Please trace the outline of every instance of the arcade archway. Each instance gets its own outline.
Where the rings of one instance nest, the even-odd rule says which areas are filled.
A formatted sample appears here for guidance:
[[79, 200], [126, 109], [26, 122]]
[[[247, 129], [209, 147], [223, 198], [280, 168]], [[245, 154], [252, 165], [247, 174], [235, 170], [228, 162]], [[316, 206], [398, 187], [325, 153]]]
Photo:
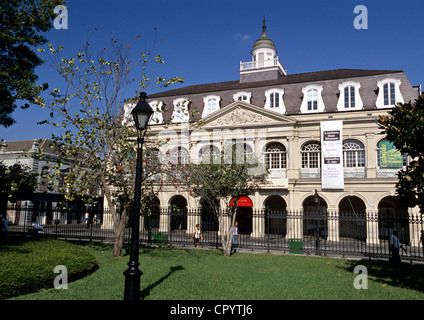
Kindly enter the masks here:
[[177, 196], [172, 197], [170, 201], [171, 217], [171, 231], [178, 230], [187, 230], [187, 201], [184, 196], [179, 195], [175, 195]]
[[409, 220], [408, 208], [405, 207], [400, 204], [396, 196], [387, 196], [380, 201], [378, 205], [378, 217], [379, 239], [388, 240], [393, 233], [394, 229], [398, 231], [399, 239], [402, 243], [409, 243], [410, 239]]
[[313, 194], [303, 201], [303, 235], [315, 236], [318, 234], [321, 236], [326, 238], [328, 233], [327, 214], [327, 208], [328, 206], [326, 202], [323, 198], [319, 196], [318, 203], [316, 203]]
[[[237, 202], [236, 221], [238, 224], [238, 230], [239, 234], [251, 234], [253, 229], [253, 203], [249, 197], [245, 196], [240, 196]], [[236, 206], [236, 200], [234, 197], [230, 202], [230, 206]]]
[[281, 235], [285, 236], [287, 233], [287, 218], [286, 211], [287, 205], [284, 199], [280, 196], [276, 195], [272, 195], [267, 198], [264, 203], [265, 209], [265, 233], [268, 234]]
[[356, 196], [345, 196], [339, 203], [338, 210], [339, 208], [339, 236], [345, 238], [351, 238], [363, 241], [365, 241], [367, 237], [366, 210], [366, 206], [363, 200]]

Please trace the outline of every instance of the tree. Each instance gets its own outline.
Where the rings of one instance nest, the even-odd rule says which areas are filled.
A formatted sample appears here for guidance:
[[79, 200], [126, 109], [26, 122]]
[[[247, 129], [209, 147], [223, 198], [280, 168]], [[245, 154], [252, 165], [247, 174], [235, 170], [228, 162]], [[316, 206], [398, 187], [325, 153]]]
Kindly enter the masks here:
[[32, 172], [29, 166], [18, 163], [16, 163], [10, 166], [6, 166], [4, 163], [0, 161], [0, 213], [4, 215], [6, 211], [7, 203], [8, 200], [25, 199], [29, 199], [33, 193], [36, 188], [37, 182], [37, 175]]
[[378, 120], [379, 125], [387, 136], [387, 139], [392, 142], [399, 151], [410, 156], [412, 160], [404, 170], [399, 171], [398, 176], [399, 180], [396, 185], [397, 193], [401, 202], [410, 208], [418, 205], [422, 214], [424, 213], [424, 118], [424, 93], [413, 103], [398, 103], [393, 109], [388, 112], [389, 115], [380, 116]]
[[[218, 219], [221, 233], [221, 240], [224, 256], [231, 255], [232, 237], [237, 211], [237, 207], [240, 196], [249, 194], [258, 188], [260, 183], [266, 183], [268, 172], [260, 161], [253, 155], [245, 152], [245, 150], [240, 143], [239, 145], [229, 145], [225, 146], [224, 151], [214, 159], [212, 155], [203, 159], [199, 164], [192, 163], [188, 165], [186, 176], [183, 180], [191, 195], [195, 197], [199, 197], [203, 200]], [[220, 206], [225, 203], [224, 209]]]
[[[130, 44], [125, 44], [113, 38], [100, 50], [92, 49], [93, 45], [87, 41], [73, 57], [66, 59], [61, 57], [62, 47], [54, 48], [50, 43], [48, 50], [52, 61], [52, 65], [65, 80], [66, 88], [54, 88], [49, 99], [40, 97], [36, 100], [40, 106], [51, 109], [51, 119], [43, 121], [61, 129], [63, 133], [59, 135], [53, 134], [52, 139], [56, 144], [52, 147], [67, 146], [60, 149], [59, 160], [55, 166], [58, 174], [61, 166], [70, 159], [79, 159], [74, 164], [70, 163], [65, 178], [67, 185], [66, 199], [71, 200], [93, 192], [94, 186], [99, 186], [109, 205], [114, 225], [114, 239], [113, 256], [121, 256], [124, 233], [132, 206], [136, 164], [137, 133], [135, 127], [127, 124], [129, 120], [125, 116], [125, 110], [138, 100], [139, 92], [152, 84], [147, 72], [147, 67], [153, 63], [160, 64], [164, 63], [160, 55], [155, 56], [150, 52], [142, 52], [133, 59], [130, 55]], [[158, 172], [162, 167], [148, 165], [143, 170], [143, 192], [148, 195], [154, 192], [153, 187], [159, 178]], [[166, 79], [158, 76], [154, 84], [164, 87], [184, 80], [177, 77]], [[144, 159], [154, 162], [155, 154], [152, 150], [159, 147], [160, 142], [148, 144]], [[140, 80], [134, 97], [127, 97], [124, 89], [134, 85], [136, 78]]]
[[46, 38], [40, 34], [49, 30], [53, 25], [53, 20], [56, 15], [53, 11], [55, 6], [63, 4], [63, 0], [2, 0], [0, 3], [0, 45], [0, 125], [8, 127], [16, 122], [11, 115], [18, 105], [18, 101], [28, 101], [21, 107], [24, 109], [29, 107], [28, 103], [33, 103], [35, 99], [41, 91], [47, 89], [47, 83], [42, 86], [35, 85], [38, 77], [35, 73], [35, 68], [41, 65], [43, 62], [32, 49], [47, 42]]

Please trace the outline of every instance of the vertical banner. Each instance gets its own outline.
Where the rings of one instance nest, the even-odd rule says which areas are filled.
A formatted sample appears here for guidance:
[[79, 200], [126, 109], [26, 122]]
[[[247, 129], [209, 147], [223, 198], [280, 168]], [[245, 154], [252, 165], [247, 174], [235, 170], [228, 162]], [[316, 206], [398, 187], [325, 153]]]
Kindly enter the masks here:
[[344, 189], [343, 155], [343, 142], [342, 144], [343, 136], [342, 131], [343, 121], [321, 121], [321, 131], [322, 175], [322, 189]]
[[403, 164], [403, 157], [400, 151], [396, 149], [396, 148], [393, 143], [389, 142], [389, 141], [385, 139], [381, 141], [380, 141], [378, 145], [379, 149], [379, 157], [380, 159], [379, 164], [380, 168], [402, 168]]

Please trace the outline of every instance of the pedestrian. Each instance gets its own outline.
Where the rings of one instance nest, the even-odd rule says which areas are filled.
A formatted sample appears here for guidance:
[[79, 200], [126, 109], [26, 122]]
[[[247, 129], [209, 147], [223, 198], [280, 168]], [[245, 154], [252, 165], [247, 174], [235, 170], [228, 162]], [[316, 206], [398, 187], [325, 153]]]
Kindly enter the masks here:
[[190, 242], [194, 240], [194, 245], [195, 247], [199, 247], [200, 240], [203, 240], [203, 237], [200, 228], [200, 224], [196, 224], [196, 229], [193, 233], [192, 238], [191, 236]]
[[85, 225], [86, 223], [86, 228], [89, 229], [89, 214], [87, 210], [85, 213], [84, 220]]
[[404, 251], [405, 250], [400, 243], [398, 236], [398, 231], [396, 230], [394, 230], [392, 235], [390, 238], [390, 245], [391, 259], [389, 259], [393, 262], [401, 262], [400, 256], [399, 252], [401, 247]]
[[238, 225], [238, 224], [237, 220], [234, 225], [232, 239], [232, 250], [236, 253], [238, 243], [239, 243]]
[[6, 219], [0, 214], [0, 239], [7, 236], [8, 230], [8, 223]]

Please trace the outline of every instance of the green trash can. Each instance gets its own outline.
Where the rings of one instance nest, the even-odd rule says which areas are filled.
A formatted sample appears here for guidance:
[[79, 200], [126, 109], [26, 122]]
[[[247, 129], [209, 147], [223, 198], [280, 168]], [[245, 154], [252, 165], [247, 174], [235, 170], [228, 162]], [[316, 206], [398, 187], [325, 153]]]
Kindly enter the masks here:
[[289, 253], [297, 254], [301, 254], [303, 253], [302, 246], [302, 239], [298, 239], [292, 238], [290, 239], [289, 240]]
[[167, 234], [164, 232], [154, 232], [153, 235], [153, 244], [156, 245], [167, 245], [167, 241], [168, 239]]

